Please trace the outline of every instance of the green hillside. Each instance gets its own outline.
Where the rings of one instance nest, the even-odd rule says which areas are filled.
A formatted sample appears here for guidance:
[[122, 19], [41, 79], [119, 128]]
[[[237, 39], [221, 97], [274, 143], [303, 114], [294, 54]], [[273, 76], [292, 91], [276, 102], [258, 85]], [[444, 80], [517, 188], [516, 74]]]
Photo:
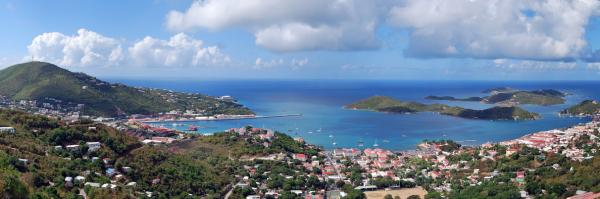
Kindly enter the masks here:
[[346, 106], [346, 108], [352, 109], [369, 110], [380, 112], [397, 113], [435, 112], [446, 115], [472, 119], [481, 119], [500, 120], [504, 119], [513, 120], [519, 120], [536, 119], [540, 116], [536, 113], [529, 112], [521, 108], [512, 106], [510, 107], [493, 107], [488, 109], [480, 110], [467, 109], [462, 107], [443, 105], [445, 104], [425, 104], [414, 102], [404, 102], [385, 96], [374, 96]]
[[578, 115], [591, 115], [600, 113], [600, 105], [597, 101], [593, 100], [585, 100], [580, 103], [561, 111], [561, 114]]
[[153, 114], [175, 110], [193, 110], [202, 111], [208, 114], [252, 114], [250, 110], [236, 103], [219, 100], [205, 95], [181, 93], [155, 89], [129, 87], [121, 84], [111, 84], [82, 73], [74, 73], [49, 63], [41, 62], [29, 62], [8, 67], [0, 72], [0, 95], [7, 96], [15, 100], [29, 99], [42, 101], [52, 98], [79, 104], [85, 104], [84, 112], [88, 114], [106, 116], [113, 116], [121, 114]]

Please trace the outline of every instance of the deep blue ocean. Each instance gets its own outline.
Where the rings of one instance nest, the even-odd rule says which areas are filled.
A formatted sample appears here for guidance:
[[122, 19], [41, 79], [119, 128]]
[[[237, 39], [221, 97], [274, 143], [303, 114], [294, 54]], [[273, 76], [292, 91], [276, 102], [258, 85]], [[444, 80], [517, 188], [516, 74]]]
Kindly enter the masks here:
[[[198, 133], [210, 133], [247, 125], [269, 128], [295, 136], [301, 136], [308, 142], [330, 148], [334, 147], [358, 147], [359, 141], [366, 147], [371, 147], [375, 144], [382, 148], [394, 150], [412, 149], [424, 139], [453, 139], [465, 145], [469, 145], [513, 139], [533, 132], [565, 127], [589, 121], [590, 118], [560, 117], [556, 114], [561, 110], [585, 99], [600, 99], [600, 81], [511, 81], [507, 82], [495, 81], [406, 81], [362, 80], [212, 80], [208, 81], [180, 80], [136, 80], [112, 79], [111, 82], [120, 82], [128, 85], [168, 89], [185, 92], [196, 92], [214, 96], [231, 95], [260, 115], [302, 114], [301, 117], [272, 118], [245, 120], [195, 122], [194, 125], [201, 127]], [[519, 89], [556, 89], [569, 93], [566, 104], [551, 106], [541, 106], [527, 105], [522, 108], [539, 113], [544, 118], [533, 121], [493, 121], [465, 119], [429, 113], [405, 114], [391, 114], [343, 109], [344, 105], [374, 95], [387, 95], [401, 100], [428, 103], [443, 103], [477, 109], [482, 109], [493, 106], [476, 102], [454, 102], [425, 100], [424, 97], [430, 95], [447, 95], [459, 97], [484, 96], [483, 90], [491, 88], [506, 86]], [[173, 127], [166, 122], [165, 127]], [[177, 127], [183, 129], [188, 127]]]

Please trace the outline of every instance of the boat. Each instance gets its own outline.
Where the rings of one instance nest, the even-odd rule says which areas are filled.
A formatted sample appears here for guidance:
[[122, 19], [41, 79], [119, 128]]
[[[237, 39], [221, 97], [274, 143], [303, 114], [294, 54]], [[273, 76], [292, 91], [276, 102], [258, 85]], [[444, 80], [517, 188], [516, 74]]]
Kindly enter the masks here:
[[196, 126], [192, 125], [188, 128], [188, 131], [197, 131], [198, 129]]
[[364, 145], [364, 141], [363, 143], [362, 139], [358, 142], [357, 146], [359, 147], [363, 147]]
[[328, 136], [331, 138], [335, 137], [331, 134]]
[[389, 143], [391, 141], [387, 140], [383, 140], [384, 143]]
[[314, 132], [310, 131], [309, 130], [308, 134], [312, 134]]
[[377, 144], [377, 140], [375, 140], [375, 144], [374, 142], [373, 147], [378, 147], [380, 145]]
[[322, 131], [322, 128], [320, 128], [315, 131], [320, 132]]

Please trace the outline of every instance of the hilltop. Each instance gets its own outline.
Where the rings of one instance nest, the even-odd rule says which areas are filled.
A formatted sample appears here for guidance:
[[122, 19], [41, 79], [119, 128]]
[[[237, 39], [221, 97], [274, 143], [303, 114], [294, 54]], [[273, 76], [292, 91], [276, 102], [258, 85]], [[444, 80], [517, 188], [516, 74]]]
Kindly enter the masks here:
[[482, 119], [501, 120], [505, 119], [512, 120], [519, 120], [536, 119], [540, 116], [536, 113], [529, 112], [521, 108], [513, 106], [507, 107], [494, 107], [482, 110], [475, 110], [454, 106], [450, 106], [442, 104], [426, 104], [415, 102], [404, 102], [385, 96], [373, 96], [348, 105], [345, 107], [351, 109], [370, 110], [379, 112], [398, 113], [434, 112], [446, 115], [472, 119]]
[[528, 91], [520, 90], [515, 89], [507, 87], [501, 87], [499, 88], [488, 89], [482, 92], [485, 93], [489, 93], [490, 96], [480, 97], [457, 98], [450, 96], [428, 96], [424, 99], [435, 100], [460, 101], [477, 101], [488, 104], [511, 105], [525, 104], [544, 105], [544, 106], [549, 105], [563, 104], [566, 100], [564, 98], [567, 94], [557, 90], [551, 89], [545, 89]]
[[562, 111], [561, 110], [561, 114], [574, 115], [581, 115], [579, 116], [588, 115], [592, 115], [600, 113], [600, 105], [597, 101], [593, 100], [585, 100], [580, 103], [570, 107]]
[[154, 114], [176, 110], [193, 110], [207, 115], [218, 114], [253, 114], [250, 110], [236, 103], [217, 99], [205, 95], [174, 92], [160, 89], [136, 88], [120, 84], [112, 84], [82, 73], [74, 73], [49, 63], [41, 62], [29, 62], [10, 66], [0, 72], [0, 95], [5, 96], [13, 100], [36, 100], [41, 102], [54, 101], [61, 101], [76, 104], [83, 104], [85, 108], [83, 110], [85, 114], [101, 116], [115, 116], [125, 114]]

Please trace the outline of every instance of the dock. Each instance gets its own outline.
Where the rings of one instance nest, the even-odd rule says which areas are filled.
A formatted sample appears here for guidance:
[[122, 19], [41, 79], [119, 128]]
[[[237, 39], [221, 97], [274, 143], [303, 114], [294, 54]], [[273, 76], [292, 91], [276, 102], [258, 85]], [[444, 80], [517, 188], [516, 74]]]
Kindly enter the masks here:
[[154, 123], [173, 122], [191, 122], [210, 121], [214, 121], [233, 120], [237, 120], [258, 119], [274, 118], [289, 117], [300, 117], [303, 115], [301, 114], [280, 114], [280, 115], [260, 116], [259, 115], [255, 116], [234, 117], [218, 118], [195, 119], [191, 119], [173, 120], [154, 120], [142, 121], [145, 123]]

